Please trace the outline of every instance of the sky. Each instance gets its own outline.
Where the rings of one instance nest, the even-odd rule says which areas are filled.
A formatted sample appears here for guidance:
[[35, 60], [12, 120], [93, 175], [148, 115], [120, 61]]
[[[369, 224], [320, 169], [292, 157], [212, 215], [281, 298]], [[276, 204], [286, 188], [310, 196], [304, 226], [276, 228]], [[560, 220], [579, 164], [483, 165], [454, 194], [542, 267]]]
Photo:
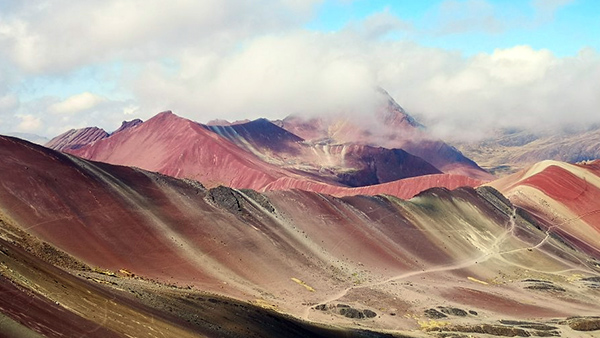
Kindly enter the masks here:
[[19, 132], [52, 137], [72, 128], [98, 126], [110, 131], [117, 129], [122, 121], [136, 118], [147, 119], [164, 110], [198, 121], [252, 119], [262, 117], [277, 119], [289, 115], [318, 116], [341, 113], [361, 119], [368, 118], [380, 101], [375, 88], [384, 88], [402, 107], [440, 137], [479, 138], [498, 128], [548, 128], [569, 124], [600, 123], [600, 0], [395, 0], [181, 0], [177, 1], [142, 0], [69, 1], [0, 0], [0, 133]]

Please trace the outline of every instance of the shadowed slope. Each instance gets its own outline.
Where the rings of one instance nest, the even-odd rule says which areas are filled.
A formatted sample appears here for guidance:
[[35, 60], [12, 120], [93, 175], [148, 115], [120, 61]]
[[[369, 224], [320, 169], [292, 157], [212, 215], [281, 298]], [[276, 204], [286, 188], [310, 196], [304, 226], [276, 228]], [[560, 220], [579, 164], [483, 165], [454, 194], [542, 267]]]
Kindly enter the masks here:
[[[569, 246], [549, 235], [525, 212], [515, 207], [498, 192], [490, 188], [448, 190], [438, 188], [425, 191], [409, 201], [388, 197], [357, 196], [340, 198], [303, 191], [272, 191], [264, 194], [222, 187], [207, 190], [197, 183], [130, 168], [86, 161], [11, 138], [0, 137], [0, 169], [9, 179], [0, 180], [0, 206], [2, 220], [32, 234], [90, 265], [114, 271], [125, 269], [129, 273], [169, 283], [222, 294], [314, 321], [392, 330], [416, 330], [429, 320], [429, 309], [445, 306], [462, 308], [482, 314], [446, 318], [451, 323], [491, 324], [498, 319], [536, 319], [584, 315], [598, 311], [599, 296], [582, 278], [599, 276], [593, 260], [581, 251], [577, 242]], [[109, 275], [100, 279], [126, 289], [128, 282]]]
[[[211, 294], [203, 293], [186, 288], [177, 288], [138, 278], [127, 277], [122, 272], [118, 275], [97, 269], [93, 271], [86, 267], [80, 270], [65, 271], [49, 263], [53, 257], [46, 252], [41, 255], [30, 250], [35, 240], [0, 219], [0, 256], [2, 260], [0, 282], [0, 336], [13, 338], [52, 337], [153, 337], [158, 333], [162, 337], [355, 337], [401, 337], [358, 329], [344, 329], [331, 326], [316, 325], [255, 305]], [[2, 239], [10, 236], [10, 243]]]
[[405, 125], [401, 128], [381, 122], [371, 122], [371, 124], [360, 125], [347, 118], [341, 117], [337, 118], [311, 119], [307, 120], [292, 116], [276, 123], [293, 133], [295, 133], [309, 142], [319, 143], [324, 141], [331, 144], [355, 143], [374, 146], [380, 146], [391, 149], [402, 149], [413, 155], [426, 161], [444, 173], [463, 175], [477, 179], [486, 180], [493, 179], [493, 176], [482, 169], [474, 162], [463, 155], [456, 149], [441, 141], [428, 136], [425, 130], [409, 127]]
[[267, 151], [286, 154], [293, 156], [298, 155], [297, 143], [302, 142], [303, 139], [273, 124], [265, 119], [259, 119], [245, 123], [220, 125], [206, 125], [205, 127], [210, 130], [231, 141], [241, 147], [259, 154], [263, 151]]
[[379, 88], [378, 91], [383, 102], [379, 109], [374, 112], [372, 116], [353, 117], [342, 114], [321, 118], [312, 118], [308, 119], [298, 116], [290, 116], [275, 123], [294, 134], [310, 142], [318, 143], [339, 144], [351, 143], [383, 147], [390, 149], [401, 149], [428, 162], [442, 172], [447, 173], [461, 175], [483, 180], [490, 180], [494, 177], [482, 169], [474, 162], [463, 155], [460, 151], [429, 134], [424, 126], [420, 124], [401, 107], [387, 92]]
[[209, 129], [265, 161], [304, 175], [314, 180], [325, 182], [336, 182], [342, 185], [354, 187], [371, 185], [389, 182], [411, 177], [441, 173], [435, 167], [418, 157], [412, 155], [401, 149], [389, 149], [352, 143], [336, 145], [306, 143], [303, 139], [279, 127], [265, 119], [260, 119], [251, 122], [231, 125], [214, 126], [205, 126]]

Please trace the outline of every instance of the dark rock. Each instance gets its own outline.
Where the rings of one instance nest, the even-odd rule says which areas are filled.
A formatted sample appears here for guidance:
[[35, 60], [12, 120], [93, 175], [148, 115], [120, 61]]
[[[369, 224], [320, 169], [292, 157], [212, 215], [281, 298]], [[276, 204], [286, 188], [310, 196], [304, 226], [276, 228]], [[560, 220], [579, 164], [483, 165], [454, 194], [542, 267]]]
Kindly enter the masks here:
[[450, 307], [438, 307], [442, 313], [451, 315], [463, 317], [467, 316], [468, 313], [462, 309]]
[[350, 308], [350, 306], [348, 305], [339, 303], [338, 305], [337, 303], [337, 307], [340, 308]]
[[537, 283], [539, 284], [531, 285], [524, 288], [527, 289], [532, 290], [549, 291], [563, 292], [567, 291], [563, 288], [552, 284], [541, 283]]
[[433, 319], [436, 319], [445, 318], [448, 316], [435, 309], [428, 309], [424, 311], [426, 317]]
[[130, 121], [123, 121], [121, 125], [118, 129], [111, 133], [111, 135], [113, 135], [122, 131], [133, 128], [143, 123], [144, 122], [140, 119], [134, 119]]
[[440, 333], [436, 335], [436, 337], [441, 338], [470, 338], [467, 336], [462, 334], [454, 333]]
[[275, 209], [273, 205], [272, 205], [267, 197], [260, 193], [254, 190], [248, 189], [241, 189], [242, 192], [247, 196], [252, 199], [263, 208], [269, 212], [273, 214], [275, 213]]
[[540, 323], [522, 321], [506, 320], [500, 320], [500, 323], [507, 325], [511, 325], [516, 326], [523, 328], [545, 331], [557, 330], [559, 328], [557, 327], [548, 325]]
[[559, 331], [553, 331], [555, 330], [550, 331], [546, 331], [542, 330], [540, 331], [531, 331], [532, 336], [541, 337], [559, 337], [561, 336]]
[[208, 191], [207, 198], [212, 202], [218, 206], [235, 214], [241, 214], [242, 210], [242, 201], [243, 199], [241, 195], [233, 189], [223, 186], [219, 186]]
[[600, 277], [596, 276], [592, 277], [588, 277], [580, 279], [583, 281], [591, 282], [600, 283]]
[[328, 309], [326, 304], [320, 304], [316, 306], [315, 307], [316, 310], [325, 311]]
[[553, 282], [544, 280], [536, 279], [526, 279], [521, 282], [538, 283], [542, 283], [553, 284]]
[[373, 318], [377, 316], [377, 313], [368, 309], [364, 309], [363, 311], [364, 315], [368, 318]]
[[363, 312], [353, 308], [341, 308], [339, 311], [340, 314], [346, 317], [351, 318], [359, 319], [363, 319], [365, 316]]
[[532, 335], [524, 329], [507, 326], [499, 325], [483, 324], [481, 325], [458, 325], [454, 326], [434, 327], [427, 330], [430, 331], [447, 331], [454, 332], [473, 333], [486, 334], [498, 336], [515, 337], [515, 336], [524, 337], [528, 337]]
[[600, 330], [600, 317], [577, 317], [575, 318], [571, 318], [567, 320], [567, 323], [571, 329], [579, 331], [591, 331]]
[[478, 316], [477, 315], [479, 314], [477, 312], [473, 310], [469, 310], [468, 312], [472, 315]]

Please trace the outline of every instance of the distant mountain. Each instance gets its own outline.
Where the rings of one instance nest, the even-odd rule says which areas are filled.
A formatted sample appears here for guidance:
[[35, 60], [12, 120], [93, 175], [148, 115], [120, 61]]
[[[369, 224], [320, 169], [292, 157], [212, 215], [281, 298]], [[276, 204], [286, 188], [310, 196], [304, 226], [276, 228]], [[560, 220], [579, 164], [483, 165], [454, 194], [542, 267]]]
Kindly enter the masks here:
[[101, 139], [108, 137], [110, 135], [104, 130], [97, 127], [85, 127], [87, 128], [76, 129], [72, 129], [54, 138], [44, 145], [47, 147], [55, 150], [64, 151], [75, 150]]
[[456, 146], [465, 154], [487, 169], [500, 175], [513, 172], [543, 160], [555, 160], [573, 163], [587, 160], [600, 159], [600, 126], [591, 126], [587, 128], [573, 128], [565, 130], [551, 130], [540, 132], [521, 130], [501, 130], [481, 141], [473, 142], [457, 142]]
[[29, 133], [13, 132], [8, 132], [3, 135], [15, 137], [34, 143], [41, 145], [45, 144], [49, 141], [47, 137]]
[[274, 165], [262, 161], [252, 154], [247, 152], [195, 122], [177, 116], [168, 110], [157, 115], [127, 132], [121, 132], [89, 145], [69, 152], [75, 155], [91, 160], [136, 167], [158, 172], [171, 176], [197, 180], [208, 186], [224, 185], [241, 188], [259, 188], [283, 176], [293, 174]]
[[481, 168], [473, 161], [462, 154], [459, 150], [428, 134], [427, 129], [402, 109], [386, 92], [382, 90], [386, 103], [370, 117], [363, 116], [357, 117], [342, 115], [317, 118], [305, 118], [298, 116], [290, 116], [282, 120], [274, 121], [274, 123], [309, 142], [315, 144], [345, 144], [349, 143], [383, 147], [390, 149], [401, 149], [428, 162], [440, 171], [446, 173], [462, 175], [484, 180], [490, 180], [494, 177]]
[[214, 126], [207, 126], [208, 129], [229, 140], [239, 147], [248, 151], [265, 161], [321, 181], [333, 181], [350, 187], [364, 186], [389, 182], [410, 177], [441, 173], [438, 169], [420, 158], [412, 155], [401, 149], [389, 149], [352, 143], [333, 145], [310, 143], [265, 119], [260, 119], [251, 122], [232, 125]]
[[[44, 144], [47, 147], [55, 150], [66, 151], [78, 149], [86, 145], [105, 138], [111, 135], [101, 128], [95, 127], [85, 127], [87, 128], [76, 129], [72, 129], [62, 134], [55, 137]], [[133, 128], [142, 123], [141, 119], [135, 119], [131, 121], [123, 121], [122, 125], [115, 131], [112, 134], [118, 133], [128, 129]]]
[[302, 181], [350, 187], [385, 183], [405, 178], [441, 173], [426, 161], [398, 149], [377, 148], [361, 145], [318, 146], [306, 144], [301, 138], [264, 119], [232, 125], [220, 126], [206, 126], [177, 116], [171, 112], [163, 112], [126, 132], [116, 133], [80, 148], [66, 151], [90, 160], [137, 167], [162, 173], [170, 176], [197, 180], [210, 187], [221, 185], [237, 188], [248, 188], [260, 190], [281, 186], [273, 183], [283, 178]]

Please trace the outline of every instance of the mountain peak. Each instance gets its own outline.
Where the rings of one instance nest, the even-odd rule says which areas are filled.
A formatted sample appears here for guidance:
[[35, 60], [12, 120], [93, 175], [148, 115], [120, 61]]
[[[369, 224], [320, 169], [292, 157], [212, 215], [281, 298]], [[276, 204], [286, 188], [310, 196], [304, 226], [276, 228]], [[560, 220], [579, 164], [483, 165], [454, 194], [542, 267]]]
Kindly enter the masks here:
[[45, 146], [52, 149], [60, 151], [72, 150], [80, 148], [88, 144], [107, 137], [110, 135], [104, 130], [97, 127], [85, 127], [87, 128], [76, 129], [72, 129], [50, 140]]
[[133, 128], [144, 122], [140, 119], [134, 119], [130, 121], [123, 121], [120, 127], [111, 134], [117, 134], [115, 133], [121, 132], [128, 129]]
[[417, 121], [400, 106], [389, 93], [379, 86], [377, 89], [378, 93], [382, 95], [386, 99], [387, 103], [384, 109], [380, 110], [377, 117], [380, 121], [382, 123], [387, 126], [398, 127], [406, 125], [420, 129], [425, 127]]

